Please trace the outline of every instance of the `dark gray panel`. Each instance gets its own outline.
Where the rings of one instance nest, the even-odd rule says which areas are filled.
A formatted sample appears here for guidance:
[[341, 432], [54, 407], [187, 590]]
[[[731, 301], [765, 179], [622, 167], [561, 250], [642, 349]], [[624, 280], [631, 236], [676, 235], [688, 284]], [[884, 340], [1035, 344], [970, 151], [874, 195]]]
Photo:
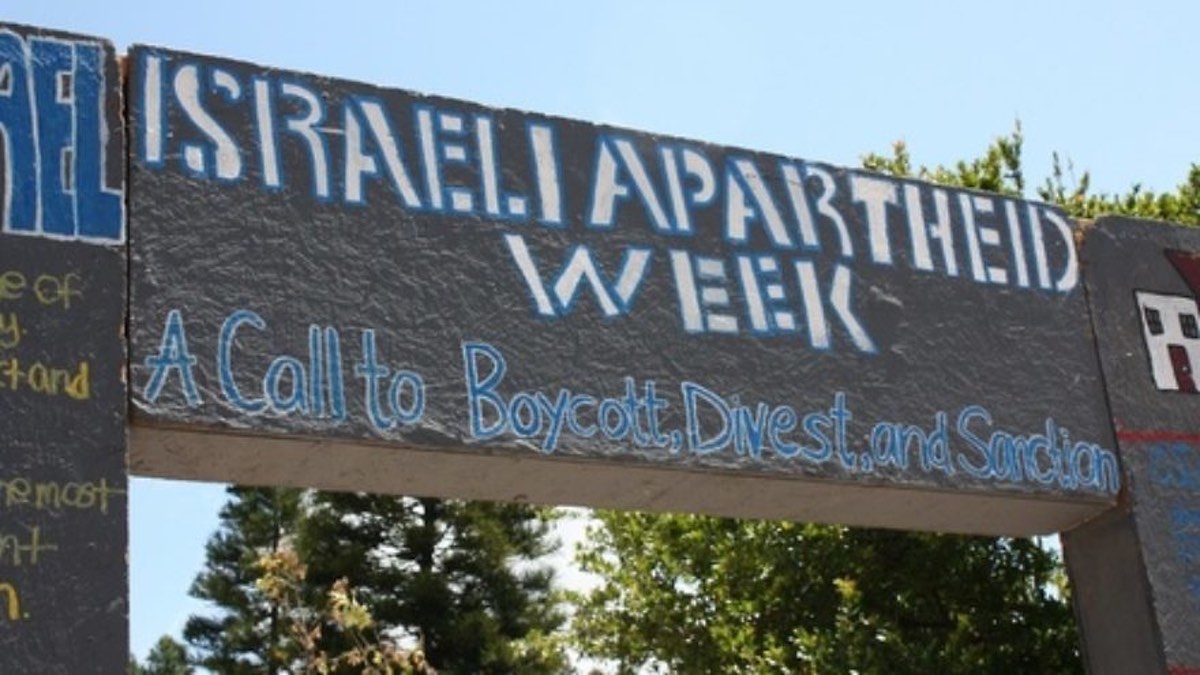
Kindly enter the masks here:
[[1064, 500], [1112, 502], [1119, 480], [1067, 219], [1052, 207], [721, 147], [154, 48], [131, 52], [132, 383], [140, 423], [369, 442], [492, 455], [546, 462], [573, 460]]
[[123, 673], [128, 661], [124, 347], [125, 287], [123, 133], [118, 69], [111, 45], [99, 39], [0, 25], [0, 129], [4, 130], [6, 153], [0, 167], [4, 193], [0, 247], [0, 673]]
[[[1087, 588], [1087, 579], [1076, 578], [1082, 614], [1109, 613], [1120, 618], [1119, 624], [1087, 635], [1087, 644], [1118, 648], [1133, 636], [1152, 628], [1159, 634], [1158, 659], [1180, 674], [1200, 667], [1200, 399], [1191, 374], [1200, 364], [1200, 313], [1195, 302], [1200, 281], [1200, 230], [1120, 218], [1102, 218], [1088, 232], [1083, 249], [1087, 286], [1095, 320], [1098, 346], [1115, 425], [1128, 494], [1128, 515], [1121, 519], [1121, 539], [1136, 541], [1139, 548], [1135, 572], [1138, 583], [1121, 588]], [[1107, 549], [1082, 538], [1066, 538], [1068, 557], [1107, 560]], [[1112, 593], [1109, 603], [1088, 607], [1088, 599], [1099, 593]], [[1153, 615], [1142, 620], [1132, 606], [1153, 608]], [[1128, 598], [1126, 607], [1113, 598]]]

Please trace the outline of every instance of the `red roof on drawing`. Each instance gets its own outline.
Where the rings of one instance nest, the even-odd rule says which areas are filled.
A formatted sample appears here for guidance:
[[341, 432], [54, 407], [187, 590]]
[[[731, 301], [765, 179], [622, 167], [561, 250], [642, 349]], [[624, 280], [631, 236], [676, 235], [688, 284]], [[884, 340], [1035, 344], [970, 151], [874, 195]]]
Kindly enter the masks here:
[[1168, 250], [1164, 253], [1191, 289], [1193, 296], [1200, 297], [1200, 253], [1194, 253], [1175, 250]]

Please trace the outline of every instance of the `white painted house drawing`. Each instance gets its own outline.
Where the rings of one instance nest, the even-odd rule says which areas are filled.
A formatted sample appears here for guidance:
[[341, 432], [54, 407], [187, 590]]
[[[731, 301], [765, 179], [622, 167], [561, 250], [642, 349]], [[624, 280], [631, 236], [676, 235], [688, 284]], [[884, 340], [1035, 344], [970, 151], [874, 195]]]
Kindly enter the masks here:
[[1137, 291], [1136, 296], [1146, 346], [1156, 387], [1160, 390], [1197, 393], [1196, 369], [1200, 367], [1200, 309], [1195, 298], [1189, 297]]

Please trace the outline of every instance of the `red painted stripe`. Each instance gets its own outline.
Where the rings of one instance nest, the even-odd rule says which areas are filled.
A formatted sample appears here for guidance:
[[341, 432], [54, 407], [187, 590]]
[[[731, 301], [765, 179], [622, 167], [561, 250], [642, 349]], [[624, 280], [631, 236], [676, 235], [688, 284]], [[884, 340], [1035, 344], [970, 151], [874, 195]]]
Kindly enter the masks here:
[[1176, 665], [1168, 666], [1168, 675], [1200, 675], [1200, 667]]
[[1200, 444], [1200, 432], [1180, 432], [1161, 430], [1137, 430], [1119, 429], [1116, 433], [1117, 438], [1122, 441], [1131, 442], [1182, 442]]

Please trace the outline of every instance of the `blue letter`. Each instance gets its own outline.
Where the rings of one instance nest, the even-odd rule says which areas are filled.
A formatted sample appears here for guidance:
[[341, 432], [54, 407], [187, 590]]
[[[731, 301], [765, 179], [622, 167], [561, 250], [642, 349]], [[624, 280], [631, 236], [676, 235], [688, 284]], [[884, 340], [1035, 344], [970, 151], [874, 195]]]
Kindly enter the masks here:
[[980, 406], [974, 405], [962, 410], [958, 418], [957, 425], [958, 433], [970, 446], [978, 451], [985, 459], [985, 463], [982, 468], [972, 465], [963, 454], [958, 454], [957, 459], [960, 466], [971, 475], [977, 478], [988, 478], [992, 476], [993, 472], [991, 457], [987, 444], [970, 432], [967, 427], [970, 420], [974, 418], [980, 418], [990, 427], [993, 420], [987, 410]]
[[[298, 359], [290, 356], [280, 356], [273, 361], [268, 369], [263, 382], [264, 395], [269, 399], [272, 409], [277, 412], [287, 413], [297, 410], [303, 413], [307, 414], [309, 410], [307, 402], [308, 394], [305, 388], [305, 377], [303, 366]], [[284, 397], [281, 384], [286, 374], [286, 379], [291, 379], [292, 387], [290, 396]]]
[[[681, 386], [686, 416], [688, 448], [696, 454], [705, 454], [718, 451], [730, 442], [733, 431], [730, 421], [731, 412], [728, 407], [718, 395], [702, 386], [689, 382], [683, 382]], [[702, 440], [700, 421], [696, 406], [697, 400], [704, 400], [720, 415], [722, 423], [722, 431], [710, 439]]]
[[[423, 415], [425, 403], [424, 385], [423, 378], [415, 372], [401, 370], [396, 372], [391, 382], [388, 395], [392, 412], [396, 415], [397, 422], [403, 425], [411, 425], [419, 421]], [[404, 393], [406, 389], [410, 389], [412, 393], [412, 402], [407, 408], [403, 404]]]
[[[836, 449], [843, 466], [847, 469], [855, 469], [856, 455], [848, 448], [847, 427], [848, 423], [852, 418], [852, 414], [846, 407], [846, 394], [840, 391], [835, 394], [834, 405], [829, 412], [834, 425]], [[805, 424], [807, 430], [807, 418]]]
[[242, 397], [237, 387], [231, 365], [231, 353], [233, 338], [239, 326], [244, 323], [263, 331], [266, 325], [263, 319], [251, 310], [237, 310], [224, 321], [219, 335], [217, 360], [218, 374], [223, 395], [228, 402], [241, 411], [252, 414], [261, 412], [267, 405], [264, 400], [247, 400]]
[[[492, 390], [503, 379], [506, 371], [506, 363], [501, 353], [489, 344], [483, 343], [464, 343], [463, 350], [472, 437], [480, 439], [486, 439], [494, 437], [504, 432], [508, 425], [506, 410], [503, 399]], [[476, 361], [477, 354], [491, 361], [492, 365], [491, 372], [481, 382]], [[486, 402], [498, 415], [498, 421], [489, 427], [485, 425], [483, 406]]]
[[189, 407], [196, 407], [201, 401], [194, 381], [193, 372], [197, 359], [189, 353], [179, 310], [170, 310], [166, 321], [158, 355], [145, 358], [145, 365], [154, 369], [144, 393], [146, 400], [151, 403], [156, 401], [165, 385], [166, 377], [173, 368], [179, 370], [186, 399]]
[[362, 348], [363, 352], [362, 363], [355, 367], [355, 374], [364, 379], [366, 405], [371, 422], [377, 429], [386, 430], [394, 426], [394, 420], [385, 415], [380, 408], [378, 386], [379, 381], [387, 377], [389, 371], [386, 367], [377, 365], [374, 330], [368, 329], [363, 331], [362, 338]]

